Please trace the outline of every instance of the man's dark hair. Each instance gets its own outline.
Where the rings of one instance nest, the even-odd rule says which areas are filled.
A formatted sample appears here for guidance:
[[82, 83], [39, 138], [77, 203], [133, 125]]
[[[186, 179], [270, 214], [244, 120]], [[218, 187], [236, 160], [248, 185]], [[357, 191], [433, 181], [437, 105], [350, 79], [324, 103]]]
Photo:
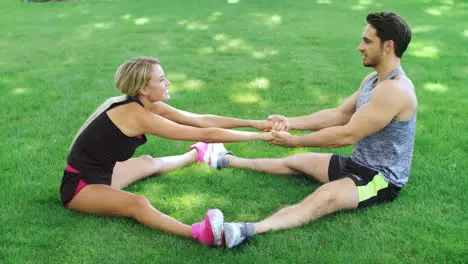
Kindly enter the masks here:
[[407, 48], [411, 40], [411, 30], [409, 26], [404, 19], [397, 15], [396, 13], [387, 11], [388, 12], [369, 13], [366, 19], [369, 24], [376, 29], [376, 35], [381, 39], [382, 43], [387, 40], [391, 40], [394, 41], [394, 45], [395, 55], [400, 59]]

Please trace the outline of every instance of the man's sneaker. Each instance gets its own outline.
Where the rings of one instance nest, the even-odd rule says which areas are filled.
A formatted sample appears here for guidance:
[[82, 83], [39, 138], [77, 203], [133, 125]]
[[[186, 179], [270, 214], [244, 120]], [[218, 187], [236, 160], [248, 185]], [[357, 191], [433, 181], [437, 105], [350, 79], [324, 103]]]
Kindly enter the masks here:
[[224, 223], [224, 230], [225, 244], [228, 249], [232, 248], [250, 239], [254, 234], [254, 229], [253, 224], [246, 223], [242, 222], [236, 223], [232, 222], [230, 223]]
[[193, 238], [198, 239], [199, 243], [215, 246], [219, 246], [223, 245], [223, 231], [224, 217], [222, 212], [218, 209], [212, 209], [207, 211], [206, 217], [202, 222], [196, 223], [191, 226], [191, 230]]
[[189, 147], [191, 151], [194, 147], [198, 152], [196, 160], [198, 162], [202, 162], [208, 165], [213, 168], [221, 169], [228, 166], [227, 161], [225, 158], [225, 154], [233, 154], [230, 152], [228, 152], [222, 143], [210, 143], [208, 144], [203, 142], [199, 142]]

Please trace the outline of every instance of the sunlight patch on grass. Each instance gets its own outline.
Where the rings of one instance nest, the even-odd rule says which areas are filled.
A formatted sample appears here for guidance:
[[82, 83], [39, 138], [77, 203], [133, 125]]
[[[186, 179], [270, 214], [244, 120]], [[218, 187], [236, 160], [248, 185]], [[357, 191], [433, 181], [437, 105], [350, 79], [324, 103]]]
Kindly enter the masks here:
[[265, 49], [262, 51], [253, 51], [252, 53], [252, 57], [256, 59], [262, 59], [268, 56], [278, 55], [279, 51], [272, 49]]
[[424, 3], [437, 3], [447, 5], [452, 5], [454, 4], [454, 0], [423, 0]]
[[427, 83], [425, 83], [424, 88], [426, 91], [437, 92], [441, 93], [442, 92], [446, 92], [448, 89], [449, 88], [445, 85], [439, 83], [435, 83], [429, 82]]
[[351, 9], [357, 11], [365, 10], [366, 8], [365, 6], [361, 5], [355, 5], [351, 6]]
[[[184, 79], [179, 80], [181, 81], [175, 81], [174, 79], [174, 83], [169, 87], [170, 93], [176, 93], [180, 91], [196, 91], [201, 90], [204, 86], [204, 82], [201, 80], [191, 79], [183, 81]], [[168, 76], [169, 80], [172, 80], [169, 78]]]
[[227, 3], [230, 4], [236, 4], [240, 2], [240, 0], [227, 0]]
[[241, 48], [239, 47], [244, 46], [245, 42], [245, 41], [239, 38], [237, 38], [230, 40], [227, 44], [227, 46], [234, 48]]
[[188, 209], [201, 206], [205, 204], [208, 199], [209, 198], [205, 195], [199, 194], [187, 194], [189, 195], [184, 195], [174, 198], [170, 199], [170, 204], [175, 208], [180, 209]]
[[211, 47], [201, 47], [197, 50], [199, 54], [210, 54], [214, 52], [214, 49]]
[[149, 23], [150, 21], [150, 19], [148, 18], [137, 18], [139, 19], [135, 19], [134, 22], [137, 25], [144, 25]]
[[171, 49], [174, 47], [168, 39], [157, 35], [153, 35], [152, 39], [156, 41], [157, 45], [158, 45], [163, 48], [166, 49], [170, 50]]
[[282, 24], [282, 18], [280, 15], [276, 14], [275, 14], [256, 13], [255, 12], [254, 16], [261, 19], [263, 24], [268, 25], [266, 26], [274, 27], [279, 25]]
[[463, 36], [468, 38], [468, 29], [465, 29], [463, 33]]
[[126, 14], [122, 16], [121, 15], [121, 19], [125, 20], [129, 20], [132, 16], [131, 14]]
[[241, 51], [252, 50], [252, 47], [248, 45], [245, 41], [239, 38], [233, 38], [231, 39], [227, 39], [224, 43], [216, 48], [216, 50], [223, 52], [230, 51]]
[[446, 12], [451, 11], [452, 8], [449, 6], [439, 6], [437, 7], [433, 7], [427, 8], [424, 10], [427, 14], [435, 16], [440, 16], [445, 14]]
[[95, 23], [94, 26], [95, 28], [100, 29], [109, 29], [113, 27], [114, 23]]
[[269, 17], [265, 20], [265, 24], [269, 26], [276, 26], [281, 24], [282, 22], [282, 17], [278, 15], [273, 15]]
[[232, 38], [224, 33], [219, 33], [212, 38], [216, 41], [223, 42], [219, 46], [215, 48], [207, 47], [203, 47], [198, 50], [199, 53], [206, 54], [213, 53], [214, 50], [221, 52], [240, 51], [251, 52], [252, 57], [256, 59], [262, 59], [268, 56], [278, 55], [279, 51], [274, 49], [268, 48], [264, 48], [263, 50], [259, 50], [255, 49], [245, 41], [240, 38]]
[[267, 79], [263, 77], [259, 78], [257, 78], [254, 80], [248, 83], [248, 87], [250, 88], [259, 89], [268, 89], [270, 86], [270, 81]]
[[223, 14], [223, 13], [219, 11], [215, 11], [217, 12], [213, 12], [208, 18], [209, 21], [213, 22], [218, 20], [220, 16], [221, 17]]
[[204, 82], [202, 80], [190, 79], [191, 80], [186, 80], [181, 86], [187, 90], [199, 90], [204, 86]]
[[332, 4], [332, 1], [330, 0], [317, 0], [316, 3], [319, 4]]
[[232, 96], [232, 100], [235, 102], [239, 103], [248, 104], [258, 103], [260, 100], [261, 99], [259, 95], [255, 93], [249, 92], [245, 92], [247, 93], [236, 93], [236, 94]]
[[175, 73], [167, 73], [166, 76], [171, 82], [174, 81], [174, 82], [183, 81], [187, 79], [187, 78], [186, 74], [182, 73], [178, 73], [174, 72]]
[[18, 87], [20, 88], [16, 88], [12, 90], [12, 94], [17, 95], [23, 94], [27, 92], [29, 90], [26, 88]]
[[197, 30], [206, 30], [208, 29], [208, 25], [202, 23], [198, 21], [197, 21], [182, 20], [177, 22], [178, 25], [182, 25], [185, 26], [186, 29], [190, 31]]
[[167, 194], [167, 191], [164, 191], [166, 187], [165, 184], [162, 184], [157, 183], [153, 184], [146, 184], [142, 186], [140, 186], [141, 190], [145, 193], [149, 193], [151, 194], [146, 196], [151, 200], [151, 198], [155, 197], [157, 199], [161, 199], [159, 198], [163, 197], [165, 198]]
[[425, 33], [434, 31], [438, 28], [437, 27], [429, 25], [424, 25], [420, 26], [416, 26], [411, 29], [411, 32], [414, 33]]
[[437, 47], [433, 46], [420, 42], [415, 42], [410, 45], [408, 52], [410, 55], [423, 58], [438, 58], [439, 56], [439, 50]]
[[224, 34], [220, 33], [221, 34], [216, 34], [213, 38], [214, 40], [219, 41], [223, 41], [229, 38], [228, 37], [228, 36]]
[[350, 7], [351, 9], [356, 11], [360, 11], [368, 9], [382, 6], [382, 4], [380, 3], [376, 3], [372, 0], [359, 0], [357, 4], [353, 5]]

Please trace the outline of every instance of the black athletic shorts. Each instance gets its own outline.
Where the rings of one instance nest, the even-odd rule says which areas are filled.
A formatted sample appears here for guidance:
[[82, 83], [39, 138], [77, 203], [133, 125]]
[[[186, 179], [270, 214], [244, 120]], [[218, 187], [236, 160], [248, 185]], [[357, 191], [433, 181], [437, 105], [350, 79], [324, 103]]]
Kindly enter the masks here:
[[379, 172], [356, 163], [351, 158], [342, 155], [334, 154], [331, 158], [328, 170], [329, 180], [332, 181], [347, 177], [353, 180], [357, 187], [358, 191], [359, 201], [358, 208], [364, 207], [394, 200], [398, 195], [401, 189], [400, 187], [396, 186], [391, 183], [387, 182], [383, 176]]
[[96, 184], [111, 185], [112, 179], [112, 171], [93, 171], [89, 170], [85, 172], [77, 170], [69, 165], [67, 165], [64, 171], [62, 179], [62, 183], [60, 187], [61, 201], [64, 206], [67, 207], [69, 202], [73, 199], [76, 194], [81, 191], [81, 189], [90, 184]]

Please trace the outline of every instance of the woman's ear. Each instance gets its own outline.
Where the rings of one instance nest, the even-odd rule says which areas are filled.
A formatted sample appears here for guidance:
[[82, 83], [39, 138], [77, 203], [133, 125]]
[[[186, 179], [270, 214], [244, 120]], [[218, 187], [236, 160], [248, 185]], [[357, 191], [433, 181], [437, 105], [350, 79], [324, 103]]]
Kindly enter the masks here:
[[147, 85], [145, 85], [140, 89], [139, 93], [142, 95], [147, 96], [149, 94], [148, 90]]

